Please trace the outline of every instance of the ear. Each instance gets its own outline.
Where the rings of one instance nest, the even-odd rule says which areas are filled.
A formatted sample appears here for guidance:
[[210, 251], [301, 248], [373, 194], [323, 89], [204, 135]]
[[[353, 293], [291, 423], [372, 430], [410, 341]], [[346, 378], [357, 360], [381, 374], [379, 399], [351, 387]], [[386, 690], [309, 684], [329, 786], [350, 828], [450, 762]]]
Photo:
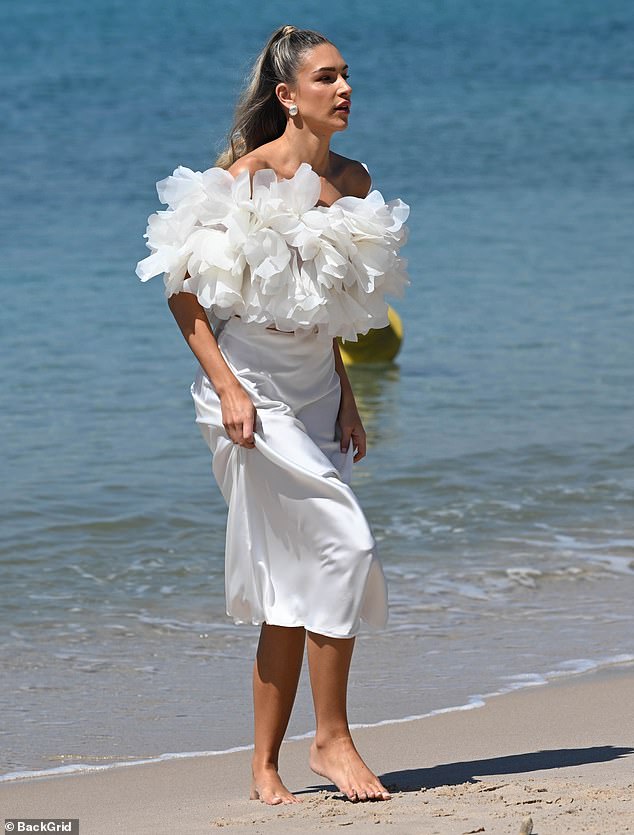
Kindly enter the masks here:
[[278, 99], [283, 106], [288, 109], [293, 102], [293, 93], [290, 88], [288, 84], [282, 82], [276, 85], [275, 90], [276, 95]]

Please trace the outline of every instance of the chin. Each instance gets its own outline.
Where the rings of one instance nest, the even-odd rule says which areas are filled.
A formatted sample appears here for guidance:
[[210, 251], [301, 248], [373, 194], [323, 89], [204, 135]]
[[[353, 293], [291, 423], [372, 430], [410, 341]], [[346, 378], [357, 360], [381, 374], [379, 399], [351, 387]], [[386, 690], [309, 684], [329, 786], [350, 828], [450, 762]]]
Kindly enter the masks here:
[[337, 118], [335, 121], [336, 121], [335, 127], [335, 131], [343, 131], [347, 129], [349, 125], [348, 121], [341, 121], [343, 120]]
[[315, 130], [319, 133], [333, 133], [346, 130], [349, 124], [341, 119], [335, 116], [333, 117], [316, 120], [312, 120], [304, 119], [305, 124], [313, 130]]

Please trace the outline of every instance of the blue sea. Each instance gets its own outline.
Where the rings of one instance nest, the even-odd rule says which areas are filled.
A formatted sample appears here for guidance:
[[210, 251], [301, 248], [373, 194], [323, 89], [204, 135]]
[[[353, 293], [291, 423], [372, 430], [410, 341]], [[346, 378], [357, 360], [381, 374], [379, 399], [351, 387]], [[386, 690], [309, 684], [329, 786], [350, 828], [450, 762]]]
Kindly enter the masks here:
[[[143, 238], [147, 216], [160, 207], [154, 185], [180, 164], [200, 171], [214, 164], [248, 67], [271, 32], [284, 22], [320, 30], [336, 43], [349, 65], [354, 106], [347, 131], [333, 136], [332, 149], [365, 162], [385, 200], [400, 197], [410, 205], [409, 292], [394, 304], [405, 324], [402, 350], [392, 367], [349, 371], [369, 435], [369, 455], [356, 466], [353, 484], [379, 542], [390, 591], [391, 617], [387, 630], [358, 638], [349, 696], [351, 722], [365, 725], [480, 704], [488, 695], [634, 659], [634, 7], [629, 0], [481, 0], [308, 3], [226, 4], [215, 0], [157, 3], [146, 0], [22, 0], [0, 8], [3, 95], [1, 192], [2, 272], [0, 409], [2, 416], [0, 672], [0, 773], [4, 779], [42, 770], [82, 768], [248, 745], [251, 740], [250, 671], [259, 630], [231, 623], [224, 612], [223, 565], [225, 510], [194, 416], [189, 387], [197, 366], [167, 308], [160, 278], [142, 286], [133, 269], [147, 253]], [[304, 735], [314, 727], [305, 673], [289, 734]]]

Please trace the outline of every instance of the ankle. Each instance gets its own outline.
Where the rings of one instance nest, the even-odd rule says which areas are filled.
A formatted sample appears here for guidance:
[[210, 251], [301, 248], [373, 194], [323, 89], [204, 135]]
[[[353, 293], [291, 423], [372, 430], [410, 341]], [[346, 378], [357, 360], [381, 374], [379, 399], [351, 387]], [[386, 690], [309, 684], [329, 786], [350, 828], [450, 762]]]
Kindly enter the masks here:
[[278, 763], [277, 759], [271, 757], [254, 755], [252, 759], [252, 769], [254, 772], [258, 771], [278, 771]]
[[325, 749], [335, 744], [347, 743], [351, 744], [353, 741], [349, 729], [346, 727], [342, 728], [329, 729], [325, 731], [319, 730], [315, 735], [313, 743], [314, 748], [318, 750]]

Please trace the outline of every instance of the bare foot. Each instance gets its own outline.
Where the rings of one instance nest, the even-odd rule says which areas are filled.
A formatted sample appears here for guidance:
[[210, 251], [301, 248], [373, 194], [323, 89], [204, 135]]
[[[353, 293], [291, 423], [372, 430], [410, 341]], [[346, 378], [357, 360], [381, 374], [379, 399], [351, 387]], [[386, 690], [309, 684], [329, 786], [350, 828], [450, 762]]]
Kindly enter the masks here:
[[351, 737], [347, 736], [319, 743], [315, 740], [311, 746], [309, 763], [312, 770], [321, 776], [331, 780], [351, 801], [382, 800], [391, 800], [391, 795], [372, 771], [366, 766], [356, 749]]
[[253, 776], [252, 784], [250, 794], [250, 799], [255, 800], [260, 800], [269, 805], [276, 805], [302, 802], [300, 798], [296, 797], [285, 787], [280, 778], [276, 768], [272, 765], [257, 767], [253, 766], [252, 772]]

